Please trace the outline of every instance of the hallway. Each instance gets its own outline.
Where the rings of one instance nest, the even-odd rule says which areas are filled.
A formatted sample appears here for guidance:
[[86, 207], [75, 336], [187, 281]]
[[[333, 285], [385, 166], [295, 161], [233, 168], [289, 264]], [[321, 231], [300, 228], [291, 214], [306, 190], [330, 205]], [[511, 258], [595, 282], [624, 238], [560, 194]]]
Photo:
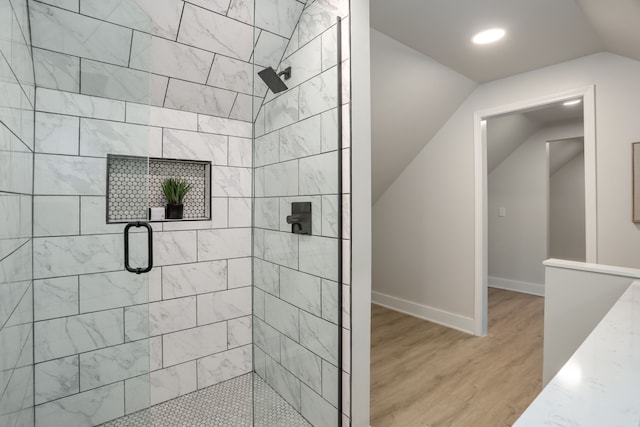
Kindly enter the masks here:
[[476, 337], [378, 306], [372, 305], [371, 396], [371, 427], [410, 426], [423, 426], [488, 427], [511, 426], [519, 416], [541, 390], [544, 298], [489, 288], [489, 333], [487, 337]]

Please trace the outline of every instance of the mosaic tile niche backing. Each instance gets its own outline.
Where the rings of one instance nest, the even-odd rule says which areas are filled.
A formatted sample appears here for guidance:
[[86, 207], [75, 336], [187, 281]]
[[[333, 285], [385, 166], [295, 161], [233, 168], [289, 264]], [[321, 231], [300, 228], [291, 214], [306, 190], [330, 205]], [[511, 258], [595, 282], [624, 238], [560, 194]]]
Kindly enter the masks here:
[[162, 192], [162, 182], [169, 177], [184, 180], [191, 184], [191, 190], [184, 199], [183, 220], [210, 220], [211, 206], [211, 162], [206, 162], [109, 155], [107, 171], [107, 223], [148, 220], [148, 207], [162, 207], [166, 206], [166, 200]]

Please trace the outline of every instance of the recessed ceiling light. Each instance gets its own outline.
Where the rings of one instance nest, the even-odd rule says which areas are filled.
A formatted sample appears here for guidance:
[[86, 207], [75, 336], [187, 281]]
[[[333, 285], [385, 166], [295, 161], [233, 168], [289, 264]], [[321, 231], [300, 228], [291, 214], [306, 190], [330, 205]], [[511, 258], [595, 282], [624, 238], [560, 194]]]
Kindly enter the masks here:
[[577, 100], [572, 100], [564, 102], [563, 105], [564, 106], [571, 106], [576, 105], [581, 103], [583, 101], [580, 99], [575, 99]]
[[499, 40], [503, 38], [506, 33], [504, 29], [500, 28], [493, 28], [491, 29], [485, 30], [478, 33], [472, 38], [473, 43], [478, 44], [485, 44], [492, 43]]

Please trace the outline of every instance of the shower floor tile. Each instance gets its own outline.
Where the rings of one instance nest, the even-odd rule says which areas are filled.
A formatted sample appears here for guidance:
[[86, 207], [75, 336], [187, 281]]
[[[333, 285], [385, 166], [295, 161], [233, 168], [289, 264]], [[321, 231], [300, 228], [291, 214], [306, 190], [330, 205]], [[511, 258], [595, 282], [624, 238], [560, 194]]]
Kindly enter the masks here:
[[[253, 425], [261, 427], [312, 427], [307, 421], [276, 392], [257, 375], [247, 374], [231, 380], [191, 393], [101, 425], [101, 427], [249, 427]], [[252, 424], [253, 407], [251, 383], [253, 377], [255, 400], [255, 424]]]

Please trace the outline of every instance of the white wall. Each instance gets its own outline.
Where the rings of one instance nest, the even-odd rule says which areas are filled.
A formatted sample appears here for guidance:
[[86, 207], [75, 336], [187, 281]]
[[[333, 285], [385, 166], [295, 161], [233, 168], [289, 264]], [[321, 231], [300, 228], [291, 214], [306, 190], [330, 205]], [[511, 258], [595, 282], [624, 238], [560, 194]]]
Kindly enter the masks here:
[[584, 161], [584, 151], [567, 163], [550, 177], [549, 196], [549, 258], [553, 258], [580, 261], [584, 262], [586, 258], [585, 211], [584, 174], [585, 170]]
[[375, 30], [371, 29], [371, 74], [373, 166], [372, 195], [374, 203], [430, 139], [476, 86], [475, 82], [451, 69]]
[[[510, 281], [512, 289], [517, 289], [523, 283], [544, 286], [544, 267], [542, 263], [547, 257], [548, 174], [546, 141], [574, 137], [583, 135], [582, 121], [575, 122], [552, 125], [542, 128], [529, 137], [508, 157], [488, 175], [488, 261], [490, 286], [508, 287]], [[492, 119], [488, 123], [488, 146], [491, 147]], [[507, 214], [503, 217], [499, 217], [499, 208], [505, 208]], [[584, 178], [581, 190], [584, 201]], [[495, 279], [501, 279], [499, 284]]]
[[373, 208], [374, 270], [373, 287], [375, 291], [406, 299], [463, 318], [472, 319], [474, 312], [474, 143], [473, 112], [595, 84], [596, 94], [598, 223], [598, 263], [622, 266], [640, 266], [640, 232], [630, 220], [631, 168], [629, 144], [640, 137], [640, 121], [636, 119], [640, 106], [640, 62], [607, 53], [601, 53], [485, 84], [475, 90], [380, 198]]

